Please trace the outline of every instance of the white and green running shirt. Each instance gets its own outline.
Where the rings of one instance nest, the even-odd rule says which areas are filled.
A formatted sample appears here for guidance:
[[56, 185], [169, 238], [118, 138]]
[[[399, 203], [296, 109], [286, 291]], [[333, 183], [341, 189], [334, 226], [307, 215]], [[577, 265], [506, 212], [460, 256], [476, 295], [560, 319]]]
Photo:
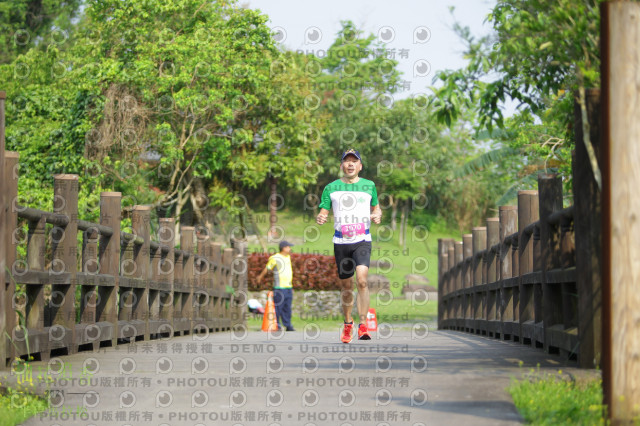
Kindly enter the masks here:
[[319, 207], [328, 210], [333, 209], [335, 234], [333, 240], [334, 244], [350, 244], [365, 241], [373, 241], [369, 232], [371, 218], [370, 220], [371, 206], [378, 206], [378, 198], [374, 182], [360, 177], [356, 183], [346, 183], [339, 179], [328, 184], [323, 191], [320, 202]]

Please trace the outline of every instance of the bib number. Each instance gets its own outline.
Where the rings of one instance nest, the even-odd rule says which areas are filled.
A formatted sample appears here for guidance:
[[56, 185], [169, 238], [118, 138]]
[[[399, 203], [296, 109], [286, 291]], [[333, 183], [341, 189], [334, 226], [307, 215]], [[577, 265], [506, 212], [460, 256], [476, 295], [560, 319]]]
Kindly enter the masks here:
[[353, 238], [359, 235], [364, 235], [366, 232], [366, 228], [364, 223], [357, 223], [359, 224], [354, 224], [342, 225], [341, 228], [342, 238]]

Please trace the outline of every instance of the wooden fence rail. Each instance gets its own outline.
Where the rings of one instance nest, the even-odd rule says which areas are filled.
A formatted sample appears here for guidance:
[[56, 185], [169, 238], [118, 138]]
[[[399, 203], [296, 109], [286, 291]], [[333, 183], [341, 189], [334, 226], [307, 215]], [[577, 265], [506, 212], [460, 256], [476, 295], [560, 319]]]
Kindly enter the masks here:
[[[4, 281], [0, 287], [2, 306], [0, 328], [1, 368], [9, 365], [13, 358], [31, 355], [40, 360], [47, 360], [50, 356], [69, 354], [84, 350], [94, 350], [102, 346], [113, 346], [120, 342], [225, 330], [244, 323], [243, 304], [247, 288], [246, 245], [242, 242], [232, 241], [233, 248], [224, 248], [206, 235], [195, 232], [194, 227], [182, 226], [179, 235], [175, 235], [174, 218], [159, 218], [156, 241], [151, 240], [150, 206], [137, 205], [133, 207], [131, 232], [121, 232], [121, 193], [104, 191], [100, 196], [100, 223], [92, 223], [78, 219], [78, 175], [54, 175], [54, 212], [48, 212], [17, 205], [18, 175], [18, 153], [3, 151], [4, 162], [0, 170], [5, 203], [2, 207], [3, 216], [0, 221], [0, 235], [4, 235], [1, 264], [7, 265]], [[26, 257], [18, 258], [19, 245], [26, 251]], [[78, 231], [82, 233], [80, 248], [78, 242]]]
[[[538, 178], [538, 190], [518, 191], [518, 206], [500, 206], [498, 217], [487, 218], [485, 226], [472, 228], [472, 233], [463, 235], [463, 240], [438, 239], [439, 298], [438, 309], [438, 328], [464, 331], [527, 344], [570, 358], [578, 359], [582, 367], [599, 365], [602, 349], [600, 345], [601, 321], [600, 266], [598, 262], [600, 247], [599, 227], [592, 225], [599, 221], [599, 196], [582, 140], [576, 143], [573, 162], [573, 187], [575, 206], [563, 208], [562, 180], [558, 175], [541, 173]], [[588, 106], [592, 131], [591, 138], [597, 149], [598, 137], [599, 90], [590, 90]], [[582, 128], [580, 117], [577, 113], [576, 127]], [[582, 133], [577, 131], [577, 137], [582, 139]]]

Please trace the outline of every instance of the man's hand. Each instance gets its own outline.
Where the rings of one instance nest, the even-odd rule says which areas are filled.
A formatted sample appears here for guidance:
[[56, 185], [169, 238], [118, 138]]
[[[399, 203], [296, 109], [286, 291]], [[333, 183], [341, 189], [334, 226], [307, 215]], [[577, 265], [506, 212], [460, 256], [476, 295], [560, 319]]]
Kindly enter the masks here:
[[371, 214], [371, 220], [376, 224], [380, 224], [381, 222], [382, 213], [381, 209], [375, 209]]
[[325, 223], [326, 223], [328, 216], [327, 214], [319, 213], [316, 218], [316, 222], [318, 225], [322, 225]]

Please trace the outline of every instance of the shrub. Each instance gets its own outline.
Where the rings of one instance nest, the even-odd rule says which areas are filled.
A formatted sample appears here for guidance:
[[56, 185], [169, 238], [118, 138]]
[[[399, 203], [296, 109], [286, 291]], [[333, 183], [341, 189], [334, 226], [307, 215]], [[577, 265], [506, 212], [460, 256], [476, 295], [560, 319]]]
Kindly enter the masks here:
[[[340, 290], [338, 275], [334, 256], [292, 253], [291, 256], [293, 275], [293, 289], [298, 290]], [[266, 265], [270, 255], [266, 253], [253, 253], [248, 256], [248, 289], [251, 291], [269, 290], [273, 288], [273, 281], [271, 271], [266, 275], [261, 284], [257, 283], [256, 279]]]

